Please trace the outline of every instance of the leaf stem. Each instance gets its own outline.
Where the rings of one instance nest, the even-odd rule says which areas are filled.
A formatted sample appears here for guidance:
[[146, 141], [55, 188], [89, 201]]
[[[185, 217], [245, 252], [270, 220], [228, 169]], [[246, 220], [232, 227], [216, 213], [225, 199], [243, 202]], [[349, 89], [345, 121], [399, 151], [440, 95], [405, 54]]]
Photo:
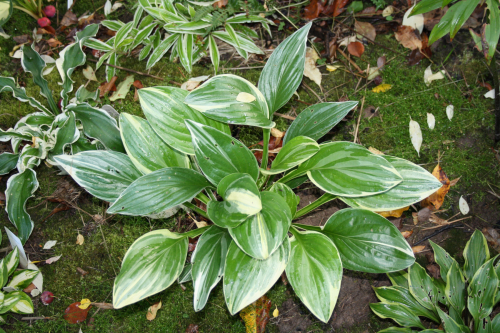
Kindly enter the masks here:
[[206, 193], [207, 192], [209, 196], [212, 201], [217, 201], [217, 199], [215, 195], [211, 189], [206, 189]]
[[328, 202], [337, 198], [337, 196], [335, 196], [329, 193], [325, 193], [319, 198], [315, 201], [296, 212], [294, 219], [296, 219], [305, 215], [322, 205]]
[[201, 192], [195, 197], [206, 205], [210, 200], [206, 195]]
[[195, 205], [191, 203], [187, 202], [183, 203], [183, 205], [187, 207], [187, 208], [208, 219], [209, 219], [208, 214], [204, 211]]
[[36, 20], [40, 19], [39, 18], [39, 17], [29, 10], [25, 8], [20, 6], [14, 5], [13, 8], [20, 10], [26, 13], [31, 16]]
[[306, 230], [316, 231], [321, 232], [321, 227], [317, 226], [303, 225], [305, 224], [294, 223], [293, 226], [296, 227]]
[[261, 168], [265, 170], [267, 170], [268, 159], [269, 151], [270, 131], [270, 129], [263, 129], [263, 152], [261, 164]]

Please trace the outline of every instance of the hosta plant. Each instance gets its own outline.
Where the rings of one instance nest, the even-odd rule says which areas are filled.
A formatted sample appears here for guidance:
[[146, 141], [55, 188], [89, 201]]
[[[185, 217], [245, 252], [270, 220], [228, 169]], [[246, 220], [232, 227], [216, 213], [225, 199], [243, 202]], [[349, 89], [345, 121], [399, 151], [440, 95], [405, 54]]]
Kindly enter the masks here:
[[385, 333], [407, 333], [418, 332], [411, 327], [423, 329], [419, 332], [444, 332], [437, 329], [427, 329], [418, 317], [423, 317], [443, 327], [446, 333], [491, 333], [500, 332], [500, 313], [492, 319], [490, 315], [493, 309], [500, 301], [499, 283], [500, 271], [500, 263], [496, 263], [498, 255], [491, 259], [486, 239], [480, 231], [476, 230], [466, 245], [463, 254], [465, 263], [462, 267], [451, 255], [438, 245], [430, 241], [434, 253], [435, 261], [440, 266], [440, 279], [431, 278], [423, 267], [416, 263], [409, 268], [408, 272], [402, 271], [388, 274], [393, 286], [374, 288], [377, 296], [381, 302], [370, 305], [372, 310], [380, 317], [392, 319], [405, 328], [392, 327], [379, 332]]
[[[132, 21], [126, 23], [116, 20], [106, 20], [101, 23], [110, 30], [116, 31], [116, 35], [105, 42], [92, 38], [85, 42], [87, 46], [103, 53], [97, 65], [97, 69], [106, 61], [112, 65], [117, 65], [120, 56], [128, 54], [138, 46], [142, 46], [139, 56], [140, 61], [147, 58], [146, 69], [152, 68], [170, 49], [171, 53], [170, 59], [178, 58], [182, 65], [188, 72], [192, 72], [192, 66], [209, 52], [214, 68], [217, 73], [220, 59], [216, 38], [233, 46], [240, 55], [246, 59], [250, 53], [264, 54], [251, 39], [258, 37], [257, 32], [241, 24], [248, 23], [261, 23], [270, 34], [269, 24], [275, 23], [258, 15], [236, 14], [241, 11], [239, 1], [228, 1], [228, 9], [220, 10], [214, 10], [211, 2], [189, 2], [186, 7], [182, 2], [171, 0], [152, 2], [148, 0], [140, 0]], [[114, 67], [106, 66], [108, 82], [116, 71]]]
[[19, 172], [8, 179], [6, 193], [6, 208], [10, 221], [17, 227], [22, 243], [26, 242], [32, 231], [34, 224], [25, 208], [26, 202], [39, 187], [34, 168], [44, 161], [52, 165], [57, 165], [53, 157], [68, 152], [74, 153], [91, 149], [104, 148], [124, 152], [116, 120], [105, 111], [90, 105], [85, 101], [95, 99], [97, 95], [88, 92], [83, 86], [77, 91], [73, 100], [69, 100], [69, 93], [73, 91], [73, 83], [71, 76], [75, 68], [85, 63], [86, 56], [82, 49], [83, 42], [97, 33], [98, 26], [94, 24], [77, 33], [73, 43], [60, 52], [60, 58], [55, 61], [62, 80], [59, 104], [55, 100], [52, 91], [43, 75], [45, 64], [44, 58], [37, 53], [32, 46], [26, 45], [22, 47], [22, 57], [21, 62], [24, 70], [32, 75], [34, 83], [40, 87], [40, 95], [46, 99], [47, 105], [27, 95], [24, 87], [18, 87], [14, 78], [8, 77], [0, 77], [0, 92], [9, 92], [21, 102], [28, 102], [36, 111], [20, 119], [13, 128], [5, 130], [0, 129], [0, 141], [11, 141], [12, 153], [6, 152], [0, 154], [0, 175], [7, 174], [16, 167]]
[[[415, 262], [412, 250], [393, 224], [375, 212], [400, 208], [419, 201], [440, 188], [441, 184], [429, 172], [410, 162], [396, 157], [375, 155], [360, 145], [349, 142], [319, 142], [358, 102], [324, 103], [311, 106], [304, 110], [291, 125], [283, 139], [283, 146], [268, 169], [268, 146], [274, 113], [288, 102], [302, 81], [309, 24], [282, 42], [269, 59], [260, 77], [258, 87], [236, 75], [217, 75], [190, 93], [179, 88], [165, 87], [144, 88], [139, 91], [141, 106], [147, 119], [125, 114], [120, 114], [120, 130], [127, 154], [107, 152], [84, 152], [71, 156], [57, 156], [57, 160], [77, 182], [97, 197], [111, 202], [108, 213], [140, 216], [160, 213], [181, 205], [210, 220], [210, 225], [181, 234], [165, 230], [155, 230], [137, 239], [124, 256], [120, 273], [115, 280], [113, 298], [114, 308], [121, 308], [164, 290], [177, 280], [184, 282], [192, 279], [194, 287], [194, 307], [196, 311], [203, 309], [211, 291], [222, 278], [225, 298], [230, 313], [234, 314], [264, 295], [285, 272], [296, 293], [313, 314], [326, 323], [330, 318], [340, 289], [343, 268], [372, 273], [399, 271]], [[260, 167], [252, 152], [231, 134], [229, 123], [263, 128], [264, 150]], [[292, 222], [336, 197], [353, 206], [333, 214], [322, 228]], [[326, 193], [318, 200], [297, 211], [299, 200], [293, 189], [308, 179]], [[185, 264], [188, 251], [188, 238], [199, 237], [189, 264]], [[206, 211], [192, 203], [194, 197], [206, 204]]]

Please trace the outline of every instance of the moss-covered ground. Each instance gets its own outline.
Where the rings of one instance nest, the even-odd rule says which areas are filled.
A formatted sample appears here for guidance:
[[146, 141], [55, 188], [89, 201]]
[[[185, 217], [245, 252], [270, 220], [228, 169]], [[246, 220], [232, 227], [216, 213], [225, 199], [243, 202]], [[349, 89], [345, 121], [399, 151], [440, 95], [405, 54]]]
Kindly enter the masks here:
[[[357, 77], [341, 69], [331, 73], [323, 70], [323, 93], [309, 78], [303, 81], [326, 101], [337, 101], [345, 95], [351, 100], [364, 100], [364, 106], [374, 106], [381, 115], [370, 118], [361, 117], [358, 137], [363, 145], [376, 148], [386, 153], [411, 160], [432, 171], [441, 152], [441, 165], [451, 179], [462, 177], [457, 185], [453, 187], [444, 204], [451, 216], [456, 212], [460, 195], [466, 196], [471, 204], [473, 214], [480, 215], [480, 205], [484, 200], [488, 185], [499, 186], [499, 164], [491, 148], [494, 119], [492, 101], [481, 96], [487, 91], [477, 84], [477, 80], [491, 80], [480, 54], [468, 47], [454, 52], [444, 64], [451, 76], [426, 86], [423, 79], [425, 68], [431, 63], [424, 59], [420, 65], [409, 66], [405, 58], [376, 45], [367, 45], [365, 55], [356, 61], [360, 67], [375, 66], [377, 57], [385, 55], [389, 60], [382, 73], [384, 83], [393, 87], [385, 93], [374, 93], [371, 86], [363, 88], [365, 81], [358, 82]], [[162, 228], [178, 229], [178, 218], [155, 220], [117, 216], [100, 223], [89, 216], [97, 214], [105, 216], [106, 205], [84, 193], [78, 202], [79, 210], [72, 209], [58, 213], [42, 222], [58, 204], [44, 200], [56, 190], [60, 178], [56, 169], [42, 166], [37, 169], [40, 188], [26, 206], [36, 225], [27, 252], [39, 258], [62, 255], [61, 259], [51, 265], [41, 266], [45, 289], [53, 292], [57, 298], [51, 305], [45, 307], [35, 299], [36, 316], [50, 317], [46, 320], [22, 321], [19, 316], [9, 316], [6, 331], [17, 332], [78, 332], [80, 325], [69, 325], [61, 318], [68, 304], [87, 298], [95, 302], [111, 302], [113, 281], [125, 252], [136, 238], [149, 231]], [[120, 310], [90, 310], [89, 321], [82, 326], [82, 332], [184, 332], [190, 323], [199, 325], [200, 332], [245, 332], [244, 325], [238, 316], [231, 316], [225, 307], [223, 292], [220, 286], [214, 290], [205, 309], [197, 314], [192, 307], [192, 286], [188, 283], [185, 291], [176, 283], [166, 291]], [[13, 76], [25, 84], [28, 94], [41, 98], [29, 75], [23, 73], [19, 62], [8, 55], [15, 43], [11, 40], [0, 40], [0, 75]], [[212, 74], [211, 65], [207, 62], [196, 65], [190, 75], [178, 64], [169, 63], [167, 59], [162, 59], [149, 73], [178, 82], [184, 82], [190, 77]], [[3, 92], [0, 96], [0, 124], [3, 129], [13, 126], [20, 117], [34, 110]], [[33, 19], [16, 10], [5, 30], [12, 35], [29, 33], [35, 26]], [[331, 139], [352, 141], [360, 111], [358, 107], [351, 119], [338, 125], [331, 133]], [[419, 156], [411, 144], [408, 127], [410, 118], [420, 123], [424, 140]], [[139, 103], [133, 100], [132, 90], [125, 99], [112, 103], [117, 111], [143, 116]], [[274, 305], [279, 306], [294, 291], [280, 281], [268, 294]], [[241, 128], [239, 138], [249, 146], [261, 140], [261, 131], [251, 128]], [[74, 12], [78, 15], [101, 6], [105, 1], [76, 1]], [[294, 97], [279, 113], [294, 115], [300, 113], [306, 106]], [[378, 42], [398, 52], [407, 53], [394, 39], [391, 33], [377, 37]], [[261, 70], [222, 71], [239, 75], [256, 84]], [[161, 300], [163, 305], [154, 321], [145, 320], [148, 306]], [[122, 67], [145, 72], [145, 64], [129, 58], [122, 58]], [[317, 103], [319, 99], [302, 85], [298, 91], [301, 100], [307, 103]], [[169, 84], [156, 79], [135, 75], [145, 87]], [[52, 90], [59, 91], [57, 70], [46, 77]], [[448, 53], [438, 54], [433, 59], [432, 70], [437, 72]], [[57, 240], [58, 244], [50, 251], [40, 251], [41, 246], [48, 240]], [[433, 113], [436, 119], [436, 129], [430, 130], [427, 125], [427, 113]], [[74, 73], [75, 87], [86, 83], [80, 69]], [[291, 121], [276, 116], [275, 120], [280, 130], [285, 130]], [[455, 105], [455, 114], [450, 122], [444, 110], [448, 104]], [[0, 215], [0, 225], [13, 229], [3, 209]], [[75, 244], [78, 233], [85, 236], [85, 243], [81, 246]], [[238, 62], [222, 62], [222, 69], [238, 66]], [[382, 325], [375, 319], [367, 329], [374, 331]], [[104, 81], [104, 68], [96, 72], [99, 80]], [[118, 82], [131, 73], [120, 70]], [[5, 192], [5, 175], [0, 183], [0, 192]], [[96, 89], [99, 83], [89, 82], [88, 90]], [[277, 327], [269, 323], [268, 332], [277, 332]], [[77, 267], [89, 272], [84, 277], [77, 271]], [[316, 325], [310, 330], [321, 331], [324, 326]], [[57, 6], [64, 13], [64, 2]], [[3, 247], [8, 243], [4, 234]], [[492, 224], [497, 221], [485, 220]], [[497, 201], [493, 206], [499, 208]]]

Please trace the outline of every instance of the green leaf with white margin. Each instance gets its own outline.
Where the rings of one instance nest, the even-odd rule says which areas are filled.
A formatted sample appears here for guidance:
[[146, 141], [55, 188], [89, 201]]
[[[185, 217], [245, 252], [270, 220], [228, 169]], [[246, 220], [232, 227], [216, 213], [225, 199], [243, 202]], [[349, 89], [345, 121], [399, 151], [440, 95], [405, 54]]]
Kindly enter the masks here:
[[76, 33], [75, 43], [71, 44], [63, 49], [60, 53], [60, 57], [56, 61], [56, 65], [63, 82], [62, 85], [61, 96], [62, 100], [61, 104], [63, 109], [67, 105], [69, 99], [68, 95], [73, 89], [73, 82], [71, 76], [75, 68], [84, 64], [86, 60], [86, 56], [82, 49], [83, 46], [87, 39], [94, 37], [97, 33], [99, 28], [99, 24], [90, 24], [81, 31]]
[[430, 310], [434, 310], [436, 307], [438, 299], [438, 288], [434, 285], [433, 280], [427, 273], [425, 269], [421, 267], [418, 263], [414, 263], [409, 269], [408, 276], [409, 274], [409, 291], [421, 305]]
[[315, 155], [305, 162], [301, 164], [297, 170], [298, 175], [302, 175], [306, 173], [311, 181], [321, 189], [328, 193], [345, 197], [356, 197], [367, 196], [388, 191], [389, 190], [402, 182], [402, 178], [395, 168], [386, 160], [379, 155], [374, 154], [362, 146], [351, 142], [332, 142], [320, 145], [320, 150]]
[[114, 282], [113, 295], [113, 305], [115, 310], [137, 302], [143, 299], [162, 291], [170, 286], [178, 277], [183, 269], [188, 249], [188, 237], [195, 237], [204, 232], [207, 228], [201, 228], [189, 233], [179, 234], [171, 232], [167, 229], [157, 230], [147, 233], [136, 240], [127, 251], [122, 261], [122, 265], [119, 273]]
[[346, 101], [348, 102], [328, 103], [321, 103], [309, 106], [300, 113], [287, 130], [283, 140], [283, 146], [292, 139], [298, 136], [305, 136], [315, 140], [318, 140], [324, 136], [346, 116], [351, 110], [357, 106], [358, 102], [356, 101]]
[[286, 268], [286, 274], [288, 279], [296, 294], [304, 304], [317, 318], [326, 323], [330, 319], [339, 294], [342, 277], [342, 262], [337, 248], [329, 238], [319, 232], [309, 231], [300, 232], [291, 227], [293, 236], [290, 240], [291, 246], [290, 260]]
[[56, 137], [56, 142], [54, 146], [51, 151], [51, 156], [63, 154], [66, 147], [67, 146], [77, 141], [80, 135], [80, 132], [77, 127], [75, 116], [74, 112], [69, 111], [58, 115], [55, 120], [55, 122], [58, 126]]
[[489, 12], [489, 24], [485, 24], [485, 34], [484, 32], [486, 42], [488, 47], [488, 53], [484, 55], [490, 62], [493, 57], [497, 48], [497, 46], [500, 34], [500, 12], [497, 0], [486, 0], [487, 5]]
[[224, 177], [219, 183], [217, 189], [218, 194], [223, 198], [223, 202], [210, 200], [207, 205], [207, 213], [210, 219], [217, 225], [224, 228], [231, 228], [239, 225], [249, 217], [256, 214], [261, 211], [262, 207], [261, 199], [261, 195], [255, 181], [247, 173], [236, 173]]
[[52, 112], [48, 109], [42, 104], [35, 99], [26, 95], [26, 91], [24, 87], [18, 87], [14, 78], [10, 77], [0, 77], [0, 93], [5, 91], [8, 92], [12, 92], [14, 97], [22, 102], [28, 102], [33, 107], [41, 111], [47, 115], [52, 115]]
[[132, 21], [129, 22], [125, 24], [116, 32], [114, 42], [114, 48], [116, 49], [119, 44], [125, 40], [128, 36], [133, 27], [134, 22]]
[[147, 120], [127, 113], [120, 113], [120, 131], [123, 143], [129, 157], [139, 171], [145, 174], [168, 167], [178, 167], [189, 168], [190, 165], [188, 156], [175, 150], [163, 142], [156, 134], [151, 127]]
[[104, 20], [100, 22], [102, 25], [110, 30], [114, 31], [118, 31], [119, 29], [125, 25], [123, 22], [116, 20]]
[[158, 136], [170, 146], [175, 149], [186, 154], [194, 155], [194, 150], [191, 135], [184, 122], [187, 119], [215, 128], [229, 135], [231, 132], [228, 125], [211, 119], [206, 117], [201, 113], [187, 106], [183, 101], [189, 92], [180, 88], [170, 87], [152, 87], [138, 90], [139, 98], [142, 109], [151, 126]]
[[[117, 69], [114, 67], [110, 66], [106, 66], [106, 81], [109, 82], [110, 82], [115, 75]], [[116, 52], [114, 50], [110, 55], [107, 62], [111, 65], [116, 66], [118, 65], [118, 56]]]
[[1, 154], [0, 155], [0, 175], [4, 175], [7, 174], [16, 167], [19, 155], [20, 154], [16, 154], [5, 152]]
[[332, 240], [336, 246], [340, 254], [342, 261], [344, 267], [351, 270], [372, 273], [383, 273], [405, 269], [415, 262], [415, 258], [411, 248], [399, 231], [390, 221], [378, 214], [367, 210], [349, 208], [338, 211], [330, 217], [323, 227], [322, 232]]
[[34, 45], [29, 46], [24, 44], [21, 48], [23, 55], [21, 59], [21, 63], [23, 68], [25, 72], [31, 73], [33, 77], [33, 82], [40, 87], [40, 94], [46, 98], [51, 109], [54, 114], [60, 113], [59, 112], [57, 105], [53, 98], [51, 89], [48, 87], [48, 83], [43, 76], [43, 72], [45, 67], [45, 62], [39, 54], [34, 49]]
[[[447, 297], [446, 296], [446, 281], [442, 279], [434, 279], [433, 282], [437, 289], [437, 301], [449, 308], [453, 308], [450, 303]], [[451, 312], [450, 310], [450, 314], [451, 316]], [[451, 317], [455, 319], [453, 316]]]
[[159, 46], [153, 49], [153, 53], [151, 55], [148, 59], [146, 66], [146, 69], [149, 69], [155, 65], [170, 49], [177, 41], [181, 38], [179, 34], [172, 34], [166, 38], [161, 42]]
[[224, 271], [223, 285], [224, 295], [229, 312], [233, 315], [263, 296], [276, 282], [280, 278], [286, 267], [290, 256], [290, 242], [286, 238], [278, 250], [266, 260], [258, 260], [246, 255], [233, 241], [230, 246], [227, 253]]
[[113, 47], [110, 45], [97, 39], [93, 38], [89, 38], [85, 43], [85, 46], [99, 51], [108, 52], [113, 50]]
[[12, 14], [13, 10], [13, 4], [12, 0], [0, 0], [0, 28], [8, 21]]
[[211, 186], [203, 175], [191, 169], [175, 167], [161, 169], [150, 173], [139, 178], [132, 183], [108, 209], [109, 214], [116, 213], [127, 215], [140, 215], [157, 214], [174, 207], [187, 201], [191, 201], [194, 197], [206, 187]]
[[6, 288], [10, 288], [14, 290], [22, 290], [28, 287], [35, 278], [39, 273], [39, 271], [27, 269], [23, 269], [25, 270], [18, 270], [14, 272], [10, 281], [5, 287]]
[[192, 72], [193, 59], [194, 35], [190, 34], [184, 34], [178, 39], [177, 46], [177, 50], [180, 62], [184, 68], [188, 73]]
[[191, 258], [192, 268], [191, 275], [192, 275], [194, 291], [194, 310], [197, 312], [203, 309], [207, 302], [210, 292], [222, 278], [224, 271], [224, 267], [229, 246], [231, 242], [231, 237], [225, 228], [223, 229], [216, 226], [211, 226], [199, 239], [197, 243], [196, 248]]
[[419, 202], [438, 190], [442, 185], [431, 173], [419, 166], [407, 160], [391, 156], [380, 156], [385, 159], [393, 166], [403, 179], [403, 181], [394, 187], [385, 192], [369, 196], [353, 198], [341, 197], [340, 199], [350, 206], [356, 208], [362, 208], [378, 212], [383, 211], [396, 210], [410, 205]]
[[287, 235], [292, 219], [291, 213], [286, 202], [280, 195], [273, 192], [264, 191], [260, 193], [262, 204], [262, 210], [258, 213], [250, 217], [238, 226], [228, 230], [234, 241], [244, 253], [256, 259], [264, 260], [270, 257], [280, 246]]
[[440, 317], [446, 333], [470, 333], [470, 331], [468, 327], [459, 324], [444, 312], [438, 307], [435, 309], [437, 310]]
[[236, 47], [241, 48], [241, 45], [236, 34], [236, 32], [232, 26], [226, 22], [225, 26], [226, 31]]
[[499, 286], [499, 279], [495, 271], [493, 264], [497, 257], [489, 260], [478, 269], [469, 283], [468, 290], [467, 308], [473, 317], [476, 324], [481, 319], [485, 318], [490, 315], [495, 305], [496, 296]]
[[431, 241], [429, 241], [434, 253], [434, 257], [436, 262], [440, 267], [440, 274], [445, 280], [448, 273], [448, 272], [455, 261], [453, 257], [449, 254], [441, 247], [435, 243]]
[[209, 48], [210, 56], [214, 69], [215, 74], [217, 74], [218, 68], [219, 68], [220, 56], [219, 50], [215, 40], [212, 34], [208, 35], [209, 41]]
[[34, 311], [34, 307], [31, 298], [25, 293], [21, 291], [14, 291], [11, 293], [18, 293], [20, 296], [19, 300], [18, 300], [10, 310], [11, 311], [15, 313], [22, 314], [32, 314]]
[[292, 96], [296, 91], [302, 80], [305, 62], [306, 45], [308, 32], [313, 24], [309, 23], [282, 42], [273, 52], [271, 56], [268, 60], [260, 76], [258, 85], [259, 89], [265, 97], [269, 110], [270, 116], [288, 102]]
[[476, 230], [466, 244], [463, 254], [465, 261], [464, 267], [463, 268], [464, 274], [468, 281], [472, 279], [474, 275], [481, 266], [490, 259], [490, 255], [488, 245], [486, 239], [480, 230]]
[[491, 322], [492, 332], [500, 332], [500, 313], [498, 314], [497, 314]]
[[0, 305], [0, 314], [3, 314], [11, 310], [17, 303], [21, 298], [21, 292], [17, 291], [13, 291], [5, 295], [4, 294], [0, 292], [1, 295], [0, 298], [3, 298], [3, 302]]
[[400, 271], [386, 273], [387, 276], [390, 280], [393, 286], [399, 286], [403, 287], [407, 289], [409, 288], [408, 279], [408, 274], [406, 271], [402, 270]]
[[56, 162], [81, 186], [94, 196], [102, 200], [110, 202], [114, 202], [127, 187], [134, 181], [143, 175], [135, 166], [128, 156], [122, 153], [111, 151], [98, 150], [96, 151], [87, 151], [81, 152], [75, 155], [61, 155], [55, 157]]
[[[237, 43], [231, 38], [230, 34], [226, 31], [213, 31], [211, 34], [215, 37], [232, 46], [235, 47], [236, 50], [243, 58], [248, 59], [248, 52], [258, 54], [265, 54], [261, 49], [257, 47], [253, 41], [247, 38], [242, 34], [237, 33], [238, 42]], [[239, 44], [242, 47], [238, 47]]]
[[19, 237], [24, 245], [33, 230], [34, 224], [26, 210], [26, 201], [33, 196], [39, 185], [37, 180], [35, 171], [31, 169], [26, 169], [24, 172], [16, 174], [10, 177], [7, 182], [7, 188], [5, 192], [6, 202], [6, 207], [5, 209], [8, 214], [9, 220], [15, 225], [19, 232]]
[[132, 44], [131, 49], [134, 49], [142, 43], [143, 43], [145, 39], [149, 37], [154, 28], [157, 26], [157, 23], [151, 23], [140, 30], [134, 38], [134, 40]]
[[437, 312], [429, 310], [421, 305], [411, 294], [408, 289], [398, 286], [382, 286], [384, 287], [373, 288], [378, 299], [383, 303], [399, 303], [404, 305], [408, 307], [415, 315], [419, 316], [423, 316], [428, 318], [436, 322], [440, 323], [440, 318]]
[[411, 311], [411, 309], [404, 305], [396, 303], [371, 303], [370, 307], [375, 314], [384, 319], [388, 318], [393, 320], [397, 323], [402, 326], [409, 327], [417, 327], [425, 329], [418, 316]]
[[446, 283], [445, 294], [447, 298], [450, 303], [457, 311], [460, 316], [466, 305], [465, 302], [466, 295], [467, 297], [465, 280], [461, 270], [457, 262], [454, 260], [450, 268], [447, 273], [446, 278]]
[[1, 262], [0, 260], [0, 288], [2, 288], [7, 284], [9, 277], [9, 272], [8, 268], [6, 264], [6, 261], [2, 260]]
[[[392, 327], [390, 327], [383, 330], [377, 332], [379, 333], [412, 333], [416, 332], [414, 331], [410, 328]], [[442, 331], [438, 331], [438, 333], [442, 333]], [[422, 332], [424, 331], [419, 331]]]
[[110, 116], [107, 112], [101, 109], [95, 108], [86, 103], [81, 103], [77, 104], [71, 104], [67, 106], [67, 111], [73, 111], [77, 119], [81, 121], [85, 135], [98, 140], [108, 149], [125, 153], [125, 150], [122, 143], [119, 129], [116, 120]]
[[[13, 248], [18, 250], [18, 256], [19, 260], [18, 263], [21, 268], [28, 268], [29, 264], [28, 260], [24, 251], [23, 245], [20, 238], [18, 237], [14, 234], [6, 227], [4, 227], [10, 243], [12, 248]], [[9, 274], [12, 274], [11, 268], [9, 266]], [[17, 268], [17, 266], [13, 269]]]
[[314, 140], [305, 136], [297, 136], [285, 144], [281, 149], [272, 163], [270, 170], [260, 170], [264, 174], [276, 174], [284, 172], [302, 163], [317, 153], [320, 149], [319, 144]]
[[194, 147], [196, 158], [200, 167], [207, 179], [215, 185], [218, 185], [221, 180], [228, 175], [236, 173], [246, 173], [250, 175], [255, 182], [257, 180], [259, 173], [258, 165], [254, 155], [244, 144], [229, 135], [211, 127], [189, 120], [185, 120], [186, 125], [191, 134], [193, 147]]
[[185, 283], [191, 281], [192, 281], [192, 266], [194, 266], [190, 263], [185, 266], [184, 267], [182, 271], [177, 280], [179, 284]]
[[[1, 261], [5, 263], [7, 269], [8, 275], [8, 276], [12, 275], [17, 268], [19, 264], [19, 251], [17, 247], [14, 247], [14, 250], [13, 250]], [[3, 286], [6, 282], [5, 280], [1, 285], [3, 288]]]
[[279, 194], [285, 201], [290, 209], [291, 213], [293, 219], [297, 210], [297, 207], [300, 201], [300, 199], [293, 191], [290, 187], [285, 184], [276, 182], [269, 188], [269, 192], [273, 192]]
[[269, 111], [264, 97], [260, 91], [250, 82], [240, 77], [230, 74], [224, 74], [213, 77], [194, 90], [185, 98], [184, 102], [194, 109], [200, 111], [209, 118], [225, 123], [260, 127], [265, 128], [272, 128], [276, 124], [269, 119]]

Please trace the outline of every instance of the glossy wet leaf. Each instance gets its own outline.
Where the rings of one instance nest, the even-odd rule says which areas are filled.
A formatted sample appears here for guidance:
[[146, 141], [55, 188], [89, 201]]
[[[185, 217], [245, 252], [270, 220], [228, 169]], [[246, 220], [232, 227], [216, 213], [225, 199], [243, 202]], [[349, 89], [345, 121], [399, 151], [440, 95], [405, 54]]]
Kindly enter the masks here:
[[318, 152], [320, 148], [317, 142], [310, 138], [303, 136], [297, 136], [292, 139], [286, 144], [281, 149], [273, 161], [270, 170], [262, 170], [262, 173], [267, 174], [276, 174], [284, 172], [302, 163]]
[[291, 214], [293, 219], [293, 217], [297, 211], [297, 207], [298, 205], [300, 200], [299, 198], [288, 185], [282, 183], [276, 182], [269, 188], [269, 192], [273, 192], [278, 194], [279, 195], [284, 199], [290, 209]]
[[329, 237], [336, 246], [342, 259], [342, 263], [345, 268], [352, 270], [373, 273], [382, 273], [402, 270], [413, 264], [415, 260], [412, 250], [397, 228], [389, 221], [378, 214], [367, 210], [350, 208], [338, 211], [330, 217], [322, 229], [322, 233]]
[[487, 241], [481, 231], [476, 230], [466, 244], [463, 254], [465, 261], [463, 269], [465, 277], [470, 281], [479, 269], [484, 263], [490, 259], [490, 255], [488, 246]]
[[446, 279], [448, 272], [455, 261], [455, 259], [440, 246], [437, 244], [431, 241], [429, 241], [434, 253], [434, 258], [436, 262], [440, 267], [440, 274], [443, 279]]
[[386, 274], [393, 286], [399, 286], [403, 287], [407, 289], [409, 288], [408, 279], [408, 274], [406, 271], [402, 270], [401, 271], [391, 272]]
[[455, 308], [460, 316], [465, 308], [466, 291], [466, 286], [465, 279], [459, 266], [457, 262], [454, 260], [450, 267], [446, 276], [446, 283], [445, 294], [447, 298], [449, 303]]
[[0, 155], [0, 175], [4, 175], [7, 174], [16, 167], [19, 156], [19, 154], [16, 154], [5, 152], [1, 154]]
[[262, 210], [258, 213], [250, 217], [238, 226], [228, 229], [234, 241], [240, 248], [244, 252], [254, 258], [264, 260], [273, 254], [280, 246], [287, 235], [288, 230], [291, 224], [292, 216], [286, 201], [279, 195], [273, 192], [261, 191]]
[[407, 327], [417, 327], [425, 329], [419, 318], [406, 306], [401, 304], [395, 303], [371, 303], [370, 307], [375, 314], [382, 318], [387, 318], [392, 319], [400, 325]]
[[190, 120], [186, 120], [186, 124], [191, 134], [196, 157], [199, 165], [204, 174], [214, 185], [218, 185], [223, 178], [234, 173], [248, 173], [256, 182], [259, 172], [257, 162], [251, 151], [241, 142], [235, 139], [229, 135], [211, 127]]
[[193, 280], [194, 294], [194, 307], [195, 311], [199, 311], [203, 309], [207, 302], [209, 295], [212, 290], [219, 282], [223, 275], [227, 252], [231, 241], [231, 237], [225, 228], [223, 229], [216, 226], [211, 226], [199, 239], [197, 243], [196, 248], [191, 258], [192, 268], [191, 275]]
[[72, 155], [64, 155], [56, 156], [55, 159], [58, 163], [78, 184], [84, 188], [91, 194], [102, 200], [110, 202], [114, 202], [127, 187], [134, 181], [143, 175], [134, 165], [128, 156], [119, 152], [98, 150], [99, 151], [87, 151]]
[[409, 291], [421, 305], [428, 309], [433, 311], [436, 307], [437, 302], [438, 298], [438, 290], [434, 283], [432, 279], [427, 273], [425, 269], [421, 267], [418, 263], [414, 263], [408, 270], [409, 280]]
[[126, 113], [120, 113], [120, 131], [122, 140], [127, 154], [138, 170], [145, 174], [167, 167], [180, 167], [189, 168], [190, 165], [188, 157], [186, 155], [175, 150], [163, 142], [152, 129], [148, 121], [142, 118]]
[[493, 264], [496, 257], [489, 260], [478, 269], [471, 280], [470, 280], [467, 292], [468, 292], [467, 307], [476, 322], [490, 315], [495, 305], [496, 295], [498, 291], [499, 283], [499, 279], [495, 271]]
[[132, 183], [108, 209], [108, 213], [117, 213], [127, 215], [140, 215], [157, 214], [183, 203], [191, 200], [202, 190], [210, 185], [203, 175], [191, 169], [181, 168], [166, 168], [149, 173], [139, 178]]
[[317, 318], [326, 323], [330, 319], [337, 300], [342, 278], [342, 262], [339, 253], [331, 240], [321, 233], [312, 231], [303, 231], [305, 232], [293, 231], [294, 237], [290, 238], [291, 248], [290, 261], [286, 268], [287, 277], [296, 294], [304, 304]]
[[468, 327], [459, 324], [454, 320], [447, 314], [444, 312], [438, 307], [437, 306], [437, 311], [441, 319], [442, 323], [443, 326], [446, 331], [446, 332], [459, 333], [470, 333], [470, 331]]
[[288, 239], [285, 239], [279, 249], [266, 260], [258, 260], [246, 255], [233, 241], [228, 250], [224, 271], [223, 285], [224, 295], [229, 312], [234, 315], [235, 314], [261, 297], [272, 287], [281, 276], [289, 260], [290, 252], [290, 243]]

